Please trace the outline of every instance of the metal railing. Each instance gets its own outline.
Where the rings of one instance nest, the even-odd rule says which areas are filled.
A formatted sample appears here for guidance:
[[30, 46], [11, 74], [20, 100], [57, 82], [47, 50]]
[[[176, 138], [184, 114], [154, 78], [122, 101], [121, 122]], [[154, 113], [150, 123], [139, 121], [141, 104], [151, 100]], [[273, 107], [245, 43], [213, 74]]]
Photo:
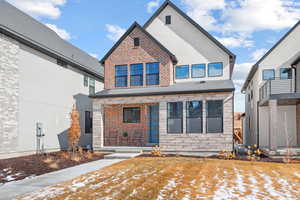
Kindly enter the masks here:
[[267, 98], [271, 95], [275, 94], [279, 94], [294, 93], [295, 91], [294, 80], [292, 79], [284, 79], [276, 78], [272, 80], [268, 80], [260, 87], [259, 92], [259, 99], [262, 100]]

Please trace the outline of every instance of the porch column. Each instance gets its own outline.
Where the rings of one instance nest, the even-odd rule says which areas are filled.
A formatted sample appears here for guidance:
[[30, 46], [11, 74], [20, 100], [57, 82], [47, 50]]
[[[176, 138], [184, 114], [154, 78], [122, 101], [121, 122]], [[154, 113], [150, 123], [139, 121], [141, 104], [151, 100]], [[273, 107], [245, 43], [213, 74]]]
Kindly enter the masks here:
[[277, 119], [278, 113], [277, 100], [269, 100], [269, 146], [270, 150], [275, 150], [277, 149], [277, 145], [278, 133], [277, 135], [278, 130], [278, 126]]
[[206, 130], [206, 111], [207, 113], [206, 108], [206, 100], [204, 100], [202, 101], [203, 105], [202, 103], [203, 109], [203, 113], [202, 117], [203, 123], [202, 122], [203, 129], [203, 133], [204, 135], [207, 131]]
[[297, 131], [296, 129], [297, 139], [297, 145], [300, 146], [300, 104], [297, 104], [296, 107], [296, 123], [297, 123], [296, 127]]
[[99, 100], [95, 99], [94, 101], [93, 99], [93, 148], [94, 150], [101, 149], [103, 146], [104, 148], [104, 107]]
[[188, 102], [184, 101], [183, 102], [183, 111], [182, 115], [183, 119], [182, 125], [183, 127], [182, 128], [183, 134], [187, 134], [186, 125], [186, 103]]
[[159, 135], [163, 134], [167, 134], [167, 103], [165, 102], [160, 102], [159, 105]]

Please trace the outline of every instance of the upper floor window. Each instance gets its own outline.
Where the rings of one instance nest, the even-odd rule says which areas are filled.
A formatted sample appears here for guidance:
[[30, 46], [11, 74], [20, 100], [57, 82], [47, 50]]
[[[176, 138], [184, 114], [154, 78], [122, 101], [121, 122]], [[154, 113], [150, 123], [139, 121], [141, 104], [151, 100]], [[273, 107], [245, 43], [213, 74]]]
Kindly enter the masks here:
[[143, 64], [133, 64], [131, 65], [130, 66], [130, 85], [133, 86], [142, 86], [143, 84]]
[[146, 66], [146, 84], [149, 85], [159, 85], [159, 64], [161, 63], [156, 62], [154, 63], [147, 63]]
[[88, 79], [89, 77], [84, 75], [84, 87], [88, 87]]
[[207, 133], [222, 133], [223, 131], [223, 101], [221, 100], [210, 100], [209, 102], [208, 100], [206, 105], [207, 111]]
[[291, 79], [292, 77], [292, 69], [290, 68], [280, 68], [280, 79]]
[[136, 47], [140, 46], [140, 39], [138, 38], [134, 38], [134, 47]]
[[89, 84], [89, 94], [91, 95], [95, 94], [95, 80], [91, 78], [90, 77]]
[[127, 65], [118, 65], [116, 66], [115, 67], [115, 86], [118, 87], [127, 87], [128, 83], [127, 78], [128, 72]]
[[266, 69], [264, 70], [263, 71], [263, 80], [274, 80], [275, 78], [275, 70], [273, 69]]
[[187, 107], [186, 126], [186, 132], [189, 133], [202, 133], [203, 128], [202, 111], [202, 101], [189, 101], [191, 102], [187, 102], [186, 107]]
[[189, 78], [189, 65], [183, 65], [181, 66], [176, 66], [176, 73], [175, 71], [176, 75], [176, 79], [182, 79]]
[[140, 123], [140, 108], [138, 107], [135, 107], [131, 108], [123, 108], [123, 123]]
[[223, 75], [223, 63], [219, 62], [220, 63], [209, 63], [208, 66], [208, 76], [211, 77], [218, 77]]
[[170, 23], [171, 25], [171, 16], [169, 15], [165, 17], [165, 24], [169, 25]]
[[205, 77], [206, 71], [206, 65], [204, 64], [196, 64], [192, 65], [192, 78], [201, 78]]
[[167, 110], [168, 108], [167, 123], [167, 129], [168, 133], [182, 133], [183, 131], [183, 125], [182, 127], [183, 121], [183, 103], [181, 102], [170, 102], [172, 103], [168, 103]]

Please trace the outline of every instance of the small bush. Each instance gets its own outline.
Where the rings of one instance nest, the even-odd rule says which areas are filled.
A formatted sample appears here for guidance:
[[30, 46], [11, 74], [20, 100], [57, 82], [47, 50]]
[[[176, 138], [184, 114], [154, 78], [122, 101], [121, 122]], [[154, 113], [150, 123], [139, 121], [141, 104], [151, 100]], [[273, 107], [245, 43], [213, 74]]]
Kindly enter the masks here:
[[154, 156], [161, 157], [163, 155], [159, 146], [157, 145], [155, 146], [154, 146], [151, 152], [151, 155]]
[[221, 150], [219, 153], [219, 157], [223, 159], [229, 160], [230, 159], [234, 159], [236, 156], [234, 152], [227, 150]]

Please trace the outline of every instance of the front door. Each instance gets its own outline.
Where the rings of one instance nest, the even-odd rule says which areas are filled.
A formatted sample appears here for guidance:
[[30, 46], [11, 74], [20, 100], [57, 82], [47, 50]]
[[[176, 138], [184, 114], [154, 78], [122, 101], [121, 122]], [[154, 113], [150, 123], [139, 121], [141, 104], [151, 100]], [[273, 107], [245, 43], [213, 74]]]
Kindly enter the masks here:
[[148, 109], [149, 123], [149, 143], [154, 143], [158, 144], [159, 140], [159, 105], [157, 104], [155, 105], [149, 105]]

